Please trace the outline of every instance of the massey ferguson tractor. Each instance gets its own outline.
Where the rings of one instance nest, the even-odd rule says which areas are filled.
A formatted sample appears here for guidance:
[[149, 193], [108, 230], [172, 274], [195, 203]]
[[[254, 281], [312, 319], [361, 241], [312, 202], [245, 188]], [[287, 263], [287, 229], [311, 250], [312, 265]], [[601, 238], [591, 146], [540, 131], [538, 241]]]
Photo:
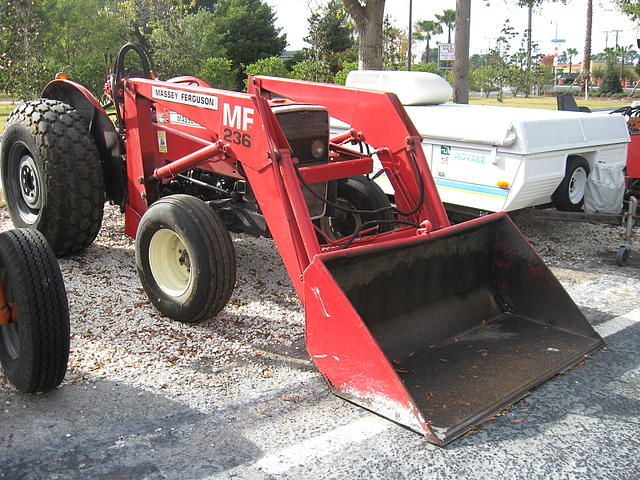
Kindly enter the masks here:
[[[135, 239], [136, 264], [142, 285], [158, 311], [181, 322], [198, 322], [215, 316], [226, 305], [235, 284], [236, 260], [229, 231], [273, 238], [305, 310], [307, 351], [334, 393], [425, 435], [428, 441], [442, 446], [526, 395], [530, 389], [579, 362], [604, 344], [548, 268], [506, 214], [499, 213], [451, 226], [440, 200], [421, 147], [421, 138], [394, 94], [279, 78], [249, 77], [247, 93], [219, 90], [192, 76], [160, 81], [154, 78], [146, 53], [131, 43], [120, 51], [104, 89], [111, 105], [101, 105], [83, 86], [61, 77], [47, 84], [41, 99], [22, 104], [12, 113], [5, 131], [0, 160], [3, 186], [14, 225], [40, 230], [58, 255], [76, 254], [93, 242], [100, 228], [104, 201], [119, 204], [125, 216], [125, 233]], [[372, 182], [374, 154], [394, 187], [393, 202]], [[348, 132], [330, 139], [329, 119], [333, 117], [350, 125]], [[141, 68], [125, 69], [125, 56], [136, 52]], [[107, 110], [115, 108], [113, 122]]]

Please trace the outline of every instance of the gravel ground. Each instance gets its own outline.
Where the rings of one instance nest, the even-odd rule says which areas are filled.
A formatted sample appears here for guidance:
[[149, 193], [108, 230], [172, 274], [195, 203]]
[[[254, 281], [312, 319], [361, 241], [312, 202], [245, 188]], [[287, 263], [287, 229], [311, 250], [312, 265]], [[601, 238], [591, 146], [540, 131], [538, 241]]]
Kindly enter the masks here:
[[[217, 318], [198, 325], [182, 325], [161, 316], [147, 299], [135, 272], [133, 242], [123, 235], [123, 218], [114, 207], [107, 207], [100, 236], [84, 254], [59, 261], [69, 296], [72, 326], [71, 353], [67, 376], [61, 387], [48, 395], [22, 396], [0, 375], [0, 478], [260, 478], [496, 478], [640, 478], [638, 454], [640, 426], [640, 329], [635, 324], [607, 338], [609, 347], [574, 372], [548, 382], [504, 416], [442, 450], [427, 444], [417, 435], [332, 396], [304, 350], [304, 314], [272, 241], [233, 235], [238, 261], [237, 285], [229, 304]], [[640, 265], [640, 253], [624, 268], [614, 266], [615, 251], [622, 240], [622, 228], [584, 224], [549, 223], [520, 215], [515, 219], [594, 326], [639, 310], [637, 282]], [[0, 230], [12, 228], [5, 208], [0, 211]], [[635, 240], [633, 251], [640, 252], [639, 242]]]

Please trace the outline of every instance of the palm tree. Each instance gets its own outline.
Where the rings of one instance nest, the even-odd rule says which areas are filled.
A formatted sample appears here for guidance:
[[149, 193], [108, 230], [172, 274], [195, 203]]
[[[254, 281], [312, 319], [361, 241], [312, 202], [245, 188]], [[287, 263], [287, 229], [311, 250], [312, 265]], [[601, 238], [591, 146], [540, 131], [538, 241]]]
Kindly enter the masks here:
[[441, 34], [443, 31], [442, 26], [439, 22], [430, 20], [424, 20], [417, 22], [415, 28], [416, 29], [415, 38], [418, 40], [426, 40], [425, 61], [427, 64], [430, 60], [430, 41], [433, 35]]
[[626, 58], [635, 52], [632, 45], [626, 47], [620, 46], [616, 47], [615, 52], [620, 58], [620, 76], [621, 82], [624, 78], [624, 67]]
[[441, 15], [436, 14], [435, 16], [438, 21], [447, 28], [448, 32], [448, 43], [451, 44], [451, 32], [455, 25], [456, 15], [456, 11], [452, 9], [445, 9]]
[[569, 48], [564, 52], [568, 60], [569, 68], [569, 75], [571, 75], [572, 65], [572, 60], [574, 56], [578, 54], [577, 50], [573, 48]]

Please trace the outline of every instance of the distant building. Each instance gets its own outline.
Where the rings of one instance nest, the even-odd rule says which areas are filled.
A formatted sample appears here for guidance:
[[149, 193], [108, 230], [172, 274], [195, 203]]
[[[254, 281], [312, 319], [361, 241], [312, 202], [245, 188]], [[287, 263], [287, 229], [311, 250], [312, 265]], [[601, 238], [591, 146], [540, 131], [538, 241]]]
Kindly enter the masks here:
[[556, 67], [556, 73], [558, 74], [567, 73], [571, 72], [571, 74], [578, 74], [581, 72], [582, 68], [582, 63], [576, 63], [571, 65], [567, 64], [557, 64]]
[[280, 55], [280, 59], [284, 62], [288, 61], [293, 60], [296, 55], [302, 51], [300, 50], [286, 50]]

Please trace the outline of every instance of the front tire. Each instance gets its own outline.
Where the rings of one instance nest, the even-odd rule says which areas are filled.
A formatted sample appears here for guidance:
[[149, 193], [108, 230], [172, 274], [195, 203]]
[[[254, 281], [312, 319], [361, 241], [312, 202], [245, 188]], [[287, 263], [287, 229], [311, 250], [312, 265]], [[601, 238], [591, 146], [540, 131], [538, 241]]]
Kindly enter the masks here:
[[32, 229], [16, 229], [0, 233], [0, 287], [7, 303], [0, 306], [5, 313], [0, 319], [0, 360], [6, 375], [19, 391], [26, 393], [45, 392], [53, 389], [62, 382], [67, 368], [70, 338], [69, 312], [66, 293], [60, 269], [54, 254], [41, 233]]
[[[366, 222], [376, 220], [390, 221], [394, 219], [393, 209], [387, 196], [377, 184], [365, 176], [356, 176], [338, 180], [337, 195], [337, 204], [349, 210], [369, 211], [382, 210], [376, 213], [358, 213], [336, 209], [334, 217], [325, 216], [318, 219], [318, 226], [327, 237], [334, 241], [352, 234]], [[380, 226], [380, 231], [384, 232], [391, 228], [387, 223]]]
[[555, 191], [552, 196], [553, 204], [558, 210], [565, 211], [581, 211], [584, 203], [584, 194], [586, 189], [587, 179], [590, 172], [590, 168], [588, 163], [584, 158], [578, 157], [568, 157], [565, 176]]
[[187, 195], [173, 195], [162, 198], [152, 205], [143, 216], [138, 227], [136, 239], [136, 262], [139, 278], [150, 300], [160, 312], [176, 320], [187, 323], [197, 323], [217, 315], [227, 303], [232, 293], [235, 282], [236, 268], [235, 252], [228, 231], [217, 213], [200, 199]]
[[33, 228], [42, 232], [54, 252], [60, 256], [75, 254], [89, 246], [97, 236], [101, 225], [105, 197], [103, 176], [100, 158], [94, 141], [78, 113], [67, 104], [51, 99], [39, 99], [21, 105], [14, 110], [7, 121], [0, 153], [0, 169], [5, 196], [14, 226], [24, 228]]

